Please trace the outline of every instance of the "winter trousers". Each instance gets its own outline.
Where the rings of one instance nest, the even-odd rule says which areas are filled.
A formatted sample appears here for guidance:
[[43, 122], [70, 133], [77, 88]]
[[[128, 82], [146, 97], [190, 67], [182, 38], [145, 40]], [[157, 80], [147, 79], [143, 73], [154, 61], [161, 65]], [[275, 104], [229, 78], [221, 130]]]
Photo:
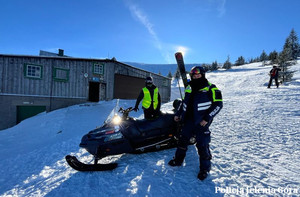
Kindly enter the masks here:
[[270, 77], [269, 83], [268, 86], [269, 89], [271, 85], [274, 78], [277, 88], [279, 87], [278, 77]]
[[195, 125], [193, 120], [187, 120], [184, 124], [181, 134], [179, 137], [179, 141], [177, 149], [175, 154], [175, 158], [179, 160], [180, 162], [184, 160], [189, 143], [190, 138], [194, 135], [196, 135], [196, 147], [198, 152], [200, 165], [200, 171], [205, 171], [209, 172], [211, 168], [211, 161], [210, 161], [212, 157], [209, 147], [210, 140], [211, 140], [209, 128], [207, 127], [203, 127], [199, 125]]
[[151, 106], [149, 109], [144, 109], [143, 107], [144, 113], [144, 118], [147, 119], [151, 120], [154, 119], [158, 118], [160, 115], [161, 114], [159, 109], [154, 110]]

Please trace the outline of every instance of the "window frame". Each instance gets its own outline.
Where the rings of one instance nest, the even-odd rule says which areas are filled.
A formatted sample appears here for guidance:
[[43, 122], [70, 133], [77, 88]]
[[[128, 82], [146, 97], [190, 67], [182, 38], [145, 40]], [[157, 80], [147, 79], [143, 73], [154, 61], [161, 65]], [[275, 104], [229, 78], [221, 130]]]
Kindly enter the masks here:
[[[105, 66], [104, 65], [106, 64], [102, 63], [94, 63], [93, 66], [93, 74], [104, 75], [104, 68]], [[96, 66], [102, 67], [102, 69], [99, 69], [99, 73], [97, 70], [96, 72]]]
[[[30, 63], [25, 63], [24, 66], [24, 75], [26, 78], [35, 79], [43, 79], [43, 65], [34, 64]], [[39, 76], [37, 76], [29, 75], [28, 69], [29, 71], [29, 66], [30, 66], [34, 68], [39, 68], [40, 70]]]
[[[52, 73], [52, 77], [54, 81], [61, 82], [68, 82], [70, 77], [70, 69], [65, 68], [53, 67]], [[57, 70], [64, 71], [66, 72], [66, 77], [65, 79], [57, 77]]]

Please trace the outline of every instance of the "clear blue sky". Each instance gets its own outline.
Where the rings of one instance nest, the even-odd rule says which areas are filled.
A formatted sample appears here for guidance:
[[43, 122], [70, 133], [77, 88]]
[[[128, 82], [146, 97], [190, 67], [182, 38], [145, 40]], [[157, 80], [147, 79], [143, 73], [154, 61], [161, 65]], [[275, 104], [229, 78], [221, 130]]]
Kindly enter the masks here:
[[281, 51], [284, 43], [292, 28], [300, 35], [300, 0], [0, 0], [0, 54], [18, 54], [39, 55], [39, 49], [57, 53], [58, 48], [64, 49], [66, 55], [77, 57], [94, 58], [110, 58], [115, 57], [118, 61], [127, 62], [154, 63], [175, 63], [174, 52], [180, 50], [185, 52], [185, 63], [210, 63], [216, 60], [220, 63], [224, 62], [229, 54], [231, 62], [235, 62], [238, 57], [242, 55], [246, 60], [259, 56], [264, 49], [268, 53], [274, 50]]

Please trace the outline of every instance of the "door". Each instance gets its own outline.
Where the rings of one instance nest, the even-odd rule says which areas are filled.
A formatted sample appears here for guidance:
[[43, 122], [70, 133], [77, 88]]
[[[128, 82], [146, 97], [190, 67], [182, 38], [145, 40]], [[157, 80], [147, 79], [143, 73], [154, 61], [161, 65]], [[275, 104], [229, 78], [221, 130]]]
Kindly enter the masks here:
[[99, 102], [99, 97], [100, 89], [99, 91], [100, 83], [98, 82], [89, 82], [89, 101], [94, 102]]
[[42, 112], [46, 111], [46, 106], [17, 106], [17, 124], [21, 122], [21, 121], [34, 116]]
[[141, 90], [145, 85], [145, 80], [144, 78], [140, 78], [123, 75], [117, 74], [115, 74], [114, 89], [114, 98], [125, 99], [136, 99], [138, 96]]

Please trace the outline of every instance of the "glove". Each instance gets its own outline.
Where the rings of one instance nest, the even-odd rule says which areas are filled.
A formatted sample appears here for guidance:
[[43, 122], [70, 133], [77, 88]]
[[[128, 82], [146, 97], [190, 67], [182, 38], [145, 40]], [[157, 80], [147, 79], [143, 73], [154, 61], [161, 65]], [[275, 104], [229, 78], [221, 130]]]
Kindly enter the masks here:
[[136, 106], [133, 110], [136, 112], [139, 110], [138, 106], [137, 108]]
[[182, 119], [178, 116], [174, 116], [174, 121], [176, 122], [178, 122]]

